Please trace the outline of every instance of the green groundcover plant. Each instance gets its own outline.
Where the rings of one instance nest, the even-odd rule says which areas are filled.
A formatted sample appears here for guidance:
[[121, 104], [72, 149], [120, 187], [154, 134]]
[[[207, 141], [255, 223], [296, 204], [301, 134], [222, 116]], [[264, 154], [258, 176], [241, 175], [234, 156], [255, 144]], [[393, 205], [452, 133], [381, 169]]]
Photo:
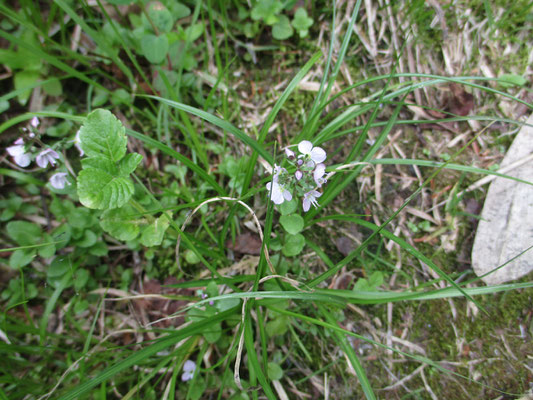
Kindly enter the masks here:
[[[226, 107], [226, 101], [206, 96], [192, 82], [197, 48], [192, 44], [209, 30], [198, 18], [205, 11], [211, 24], [216, 17], [214, 7], [204, 10], [199, 1], [194, 9], [176, 1], [151, 2], [130, 17], [133, 31], [107, 18], [101, 32], [79, 17], [74, 2], [56, 0], [52, 10], [73, 19], [98, 46], [98, 54], [115, 65], [131, 81], [151, 70], [153, 91], [130, 93], [123, 87], [111, 92], [89, 73], [82, 74], [25, 38], [41, 32], [4, 5], [2, 9], [12, 25], [22, 20], [21, 34], [0, 33], [13, 47], [7, 54], [14, 60], [23, 52], [39, 51], [42, 61], [59, 71], [91, 85], [91, 111], [79, 116], [71, 109], [46, 110], [15, 116], [0, 126], [0, 133], [26, 121], [30, 122], [5, 150], [13, 168], [0, 171], [31, 195], [50, 192], [49, 212], [57, 223], [47, 230], [28, 217], [39, 212], [15, 192], [1, 199], [4, 230], [11, 246], [0, 251], [10, 253], [6, 263], [14, 273], [2, 295], [6, 307], [0, 317], [1, 353], [9, 362], [0, 368], [5, 376], [0, 382], [0, 398], [112, 398], [116, 390], [128, 390], [122, 398], [206, 398], [280, 398], [286, 392], [284, 339], [289, 336], [307, 358], [311, 357], [296, 333], [306, 330], [341, 348], [341, 358], [355, 374], [366, 399], [376, 399], [375, 391], [351, 340], [357, 339], [427, 365], [441, 374], [450, 374], [473, 385], [484, 385], [418, 354], [410, 354], [357, 333], [339, 325], [348, 306], [465, 297], [484, 311], [475, 296], [531, 287], [533, 282], [469, 288], [478, 278], [460, 282], [387, 227], [443, 169], [498, 176], [531, 184], [496, 172], [454, 163], [466, 146], [443, 162], [375, 157], [397, 124], [409, 92], [451, 82], [533, 106], [487, 84], [488, 78], [396, 73], [362, 80], [333, 95], [332, 91], [353, 35], [361, 1], [356, 3], [344, 36], [337, 37], [333, 12], [329, 54], [314, 53], [286, 86], [257, 132], [248, 133], [215, 113], [210, 102]], [[160, 299], [187, 300], [161, 321], [181, 318], [184, 322], [176, 328], [144, 323], [129, 331], [112, 316], [103, 317], [106, 297], [125, 302], [136, 299], [129, 290], [134, 275], [131, 267], [121, 265], [114, 270], [115, 279], [109, 281], [110, 267], [99, 260], [109, 256], [111, 246], [146, 257], [148, 273], [156, 273], [159, 252], [170, 254], [172, 265], [165, 271], [185, 278], [165, 287], [194, 292], [183, 295], [153, 294]], [[353, 184], [366, 167], [381, 164], [414, 165], [432, 169], [429, 176], [380, 226], [368, 221], [364, 215], [331, 213], [334, 199]], [[328, 280], [353, 263], [380, 237], [396, 242], [405, 253], [430, 267], [446, 286], [434, 291], [421, 284], [401, 291], [380, 290], [385, 276], [378, 270], [345, 290], [328, 288]], [[306, 37], [313, 21], [302, 7], [289, 16], [290, 2], [262, 0], [238, 6], [245, 36], [253, 37], [269, 26], [275, 39], [285, 40], [297, 32], [300, 38]], [[291, 143], [276, 143], [268, 136], [279, 112], [304, 78], [319, 62], [323, 72], [320, 88]], [[338, 262], [333, 262], [311, 233], [324, 221], [351, 222], [370, 232], [360, 245]], [[233, 241], [243, 219], [248, 219], [262, 240], [249, 274], [227, 275], [222, 270], [230, 265], [224, 253], [226, 240]], [[44, 74], [33, 61], [25, 67], [12, 61], [16, 71], [14, 91], [1, 100], [16, 98], [24, 105], [32, 89], [43, 84]], [[199, 120], [223, 132], [224, 142], [229, 138], [246, 148], [247, 157], [237, 158], [226, 146], [204, 137], [193, 121]], [[172, 178], [163, 184], [143, 170], [143, 158], [163, 154], [175, 162], [163, 171]], [[133, 114], [152, 122], [159, 133], [130, 129], [110, 106], [128, 106]], [[161, 126], [162, 115], [178, 123], [191, 156], [175, 150]], [[326, 149], [334, 149], [334, 141], [355, 132], [358, 138], [342, 164], [332, 164]], [[364, 85], [374, 93], [360, 102], [331, 112], [329, 107], [337, 98]], [[53, 333], [48, 329], [59, 307], [77, 332]], [[306, 248], [327, 267], [321, 274], [308, 271], [303, 257]], [[31, 314], [27, 305], [40, 297], [35, 275], [45, 284], [42, 315]], [[27, 368], [34, 356], [47, 360], [26, 378], [17, 375], [17, 369]], [[447, 115], [442, 121], [499, 121], [495, 116], [466, 117]], [[118, 344], [111, 339], [120, 334], [138, 334], [142, 342]], [[216, 173], [210, 165], [210, 152], [224, 158]], [[182, 101], [182, 84], [190, 88], [192, 106]], [[216, 228], [213, 213], [224, 213], [224, 221]], [[67, 47], [66, 53], [85, 66], [91, 60], [72, 55]], [[29, 346], [14, 338], [24, 334], [32, 337]], [[40, 127], [45, 119], [61, 121], [46, 129]], [[196, 232], [189, 228], [193, 218], [202, 220]], [[126, 65], [119, 56], [122, 47], [131, 59]], [[377, 121], [383, 108], [390, 110], [386, 120]], [[370, 115], [361, 127], [354, 122], [362, 115]], [[368, 136], [370, 128], [380, 131], [372, 142]], [[524, 84], [504, 79], [506, 88]], [[334, 42], [341, 41], [340, 51], [333, 57]], [[141, 69], [137, 56], [145, 58], [149, 65]], [[115, 8], [131, 1], [109, 1]], [[188, 26], [178, 24], [180, 19], [192, 18]], [[80, 314], [90, 323], [77, 323]], [[267, 211], [261, 215], [255, 209], [259, 205]], [[56, 375], [43, 370], [52, 365]], [[46, 376], [41, 386], [38, 381], [39, 374]], [[215, 87], [222, 85], [222, 77], [214, 82]]]

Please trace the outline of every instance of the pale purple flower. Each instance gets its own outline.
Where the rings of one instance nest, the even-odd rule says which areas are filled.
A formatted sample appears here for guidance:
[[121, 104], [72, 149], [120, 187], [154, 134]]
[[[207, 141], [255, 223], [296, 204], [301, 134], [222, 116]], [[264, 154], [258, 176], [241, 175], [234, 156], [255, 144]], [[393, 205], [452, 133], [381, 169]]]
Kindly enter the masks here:
[[39, 119], [35, 116], [31, 119], [30, 124], [33, 128], [37, 128], [38, 127], [40, 123]]
[[278, 182], [273, 180], [272, 182], [268, 182], [266, 185], [267, 190], [272, 193], [270, 197], [273, 202], [278, 205], [283, 203], [284, 201], [288, 201], [292, 200], [292, 196], [290, 192], [283, 186], [278, 183]]
[[68, 174], [63, 172], [58, 172], [51, 176], [50, 181], [51, 186], [55, 188], [56, 189], [64, 189], [65, 186], [71, 184], [67, 179]]
[[31, 160], [31, 155], [25, 151], [23, 138], [19, 138], [14, 142], [14, 146], [7, 147], [7, 151], [9, 155], [13, 157], [14, 161], [18, 166], [22, 167], [26, 167], [30, 164]]
[[59, 159], [59, 154], [55, 151], [50, 148], [48, 148], [38, 153], [40, 154], [36, 157], [36, 161], [39, 167], [44, 168], [46, 168], [49, 162], [52, 166], [55, 166], [56, 160]]
[[303, 172], [299, 170], [298, 169], [295, 173], [295, 177], [298, 181], [299, 180], [303, 177]]
[[326, 158], [326, 154], [325, 150], [320, 147], [313, 147], [313, 145], [310, 141], [304, 140], [298, 144], [298, 149], [302, 154], [307, 155], [316, 163], [322, 163]]
[[307, 212], [312, 204], [314, 207], [318, 207], [318, 203], [316, 199], [322, 195], [322, 194], [315, 190], [312, 190], [304, 194], [303, 203], [303, 208], [304, 212]]
[[196, 363], [190, 360], [188, 360], [184, 363], [183, 367], [183, 371], [184, 371], [181, 378], [183, 382], [189, 381], [193, 378], [196, 367]]
[[323, 163], [319, 163], [316, 167], [313, 173], [313, 177], [318, 187], [319, 187], [323, 186], [321, 185], [326, 182], [326, 180], [322, 178], [324, 176], [326, 167]]
[[288, 158], [293, 158], [295, 157], [295, 153], [291, 150], [289, 148], [285, 148], [285, 153]]
[[80, 130], [78, 130], [74, 139], [74, 144], [75, 146], [78, 150], [80, 154], [80, 156], [83, 156], [85, 154], [81, 146], [80, 134]]

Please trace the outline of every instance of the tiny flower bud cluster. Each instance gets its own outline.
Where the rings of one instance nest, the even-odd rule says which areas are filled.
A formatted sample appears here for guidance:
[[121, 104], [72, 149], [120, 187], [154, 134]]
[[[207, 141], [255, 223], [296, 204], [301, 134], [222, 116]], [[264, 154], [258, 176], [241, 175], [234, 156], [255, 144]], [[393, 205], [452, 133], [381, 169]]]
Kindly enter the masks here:
[[[30, 140], [31, 143], [25, 143], [24, 138], [20, 137], [14, 142], [13, 146], [7, 147], [6, 151], [12, 157], [14, 162], [20, 167], [24, 168], [29, 166], [36, 151], [35, 147], [32, 146], [33, 140], [36, 136], [40, 122], [37, 117], [33, 117], [30, 122], [30, 129], [22, 128], [23, 131]], [[55, 167], [60, 157], [56, 151], [49, 147], [47, 147], [38, 152], [35, 158], [35, 162], [39, 167], [45, 169], [48, 165]], [[55, 189], [62, 189], [67, 185], [71, 185], [67, 178], [67, 173], [59, 172], [51, 176], [50, 183]]]
[[272, 181], [267, 183], [266, 187], [270, 194], [270, 199], [276, 204], [281, 204], [285, 201], [291, 201], [294, 195], [302, 198], [303, 211], [307, 212], [311, 206], [317, 207], [318, 203], [317, 198], [323, 194], [316, 190], [326, 183], [326, 179], [324, 178], [326, 166], [322, 163], [326, 158], [326, 152], [320, 147], [314, 147], [310, 141], [304, 140], [298, 144], [299, 155], [287, 147], [284, 151], [290, 165], [295, 166], [295, 173], [290, 173], [284, 168], [274, 164]]

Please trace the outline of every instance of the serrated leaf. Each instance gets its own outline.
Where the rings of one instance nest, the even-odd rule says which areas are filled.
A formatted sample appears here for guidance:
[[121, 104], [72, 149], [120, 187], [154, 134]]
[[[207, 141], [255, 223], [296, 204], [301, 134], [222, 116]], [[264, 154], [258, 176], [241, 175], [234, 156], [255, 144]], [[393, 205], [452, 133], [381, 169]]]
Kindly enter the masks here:
[[8, 236], [14, 241], [21, 246], [25, 246], [30, 245], [37, 244], [41, 235], [41, 228], [36, 224], [25, 221], [10, 221], [6, 227]]
[[119, 240], [128, 241], [135, 239], [138, 235], [140, 231], [138, 220], [128, 216], [134, 213], [134, 210], [128, 206], [106, 211], [102, 214], [100, 224], [103, 230]]
[[82, 148], [88, 157], [102, 157], [110, 160], [116, 162], [123, 158], [126, 152], [127, 139], [125, 133], [125, 129], [121, 122], [109, 111], [102, 109], [96, 109], [87, 116], [87, 120], [81, 128], [79, 136]]
[[164, 236], [164, 234], [168, 227], [170, 222], [166, 216], [163, 215], [158, 218], [151, 224], [144, 229], [141, 236], [140, 242], [145, 246], [149, 247], [153, 246], [157, 246], [161, 244]]
[[283, 254], [288, 257], [295, 256], [301, 253], [305, 245], [305, 239], [303, 235], [299, 233], [295, 235], [287, 235], [285, 242], [282, 249]]
[[292, 36], [294, 31], [287, 16], [281, 14], [278, 21], [273, 25], [272, 30], [272, 34], [275, 39], [279, 40], [283, 40], [287, 39]]
[[168, 38], [164, 35], [160, 36], [153, 35], [155, 34], [148, 33], [143, 36], [140, 43], [142, 52], [148, 61], [153, 64], [159, 64], [164, 60], [167, 55], [169, 48]]
[[127, 203], [134, 192], [134, 187], [130, 178], [111, 175], [105, 171], [92, 168], [87, 168], [80, 172], [77, 179], [77, 189], [79, 198], [81, 203], [88, 208], [97, 209], [111, 209], [120, 207]]
[[282, 215], [280, 218], [280, 222], [283, 228], [290, 234], [294, 235], [302, 231], [304, 224], [304, 219], [300, 215], [296, 214], [289, 215]]
[[83, 169], [92, 168], [101, 170], [106, 172], [112, 175], [118, 175], [119, 171], [115, 162], [109, 159], [102, 157], [87, 157], [82, 159], [81, 163]]
[[124, 177], [128, 176], [133, 173], [143, 158], [143, 156], [137, 153], [129, 153], [120, 161], [119, 166], [119, 174]]

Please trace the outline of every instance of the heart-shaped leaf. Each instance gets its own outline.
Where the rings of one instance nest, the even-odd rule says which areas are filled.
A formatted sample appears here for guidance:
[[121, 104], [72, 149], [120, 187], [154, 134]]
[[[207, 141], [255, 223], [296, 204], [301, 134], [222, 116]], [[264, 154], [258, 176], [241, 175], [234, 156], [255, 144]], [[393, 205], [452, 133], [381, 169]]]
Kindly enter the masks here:
[[169, 45], [167, 37], [165, 35], [159, 36], [153, 34], [149, 33], [143, 36], [141, 40], [141, 49], [143, 54], [151, 64], [159, 64], [164, 60], [167, 55], [169, 49]]

